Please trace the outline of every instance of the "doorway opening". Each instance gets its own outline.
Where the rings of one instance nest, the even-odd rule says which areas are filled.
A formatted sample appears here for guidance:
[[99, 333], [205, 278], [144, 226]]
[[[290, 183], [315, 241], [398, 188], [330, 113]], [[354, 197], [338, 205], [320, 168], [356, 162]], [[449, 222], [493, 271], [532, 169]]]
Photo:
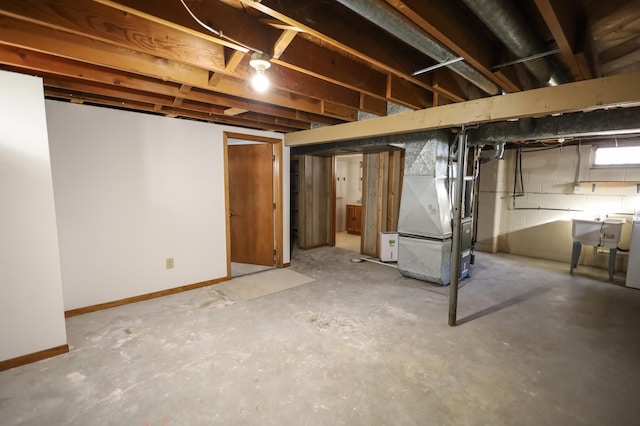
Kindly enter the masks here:
[[[292, 157], [292, 190], [291, 194], [292, 206], [292, 235], [296, 235], [297, 246], [302, 249], [311, 249], [323, 246], [336, 246], [345, 248], [370, 257], [379, 257], [380, 253], [382, 233], [397, 232], [397, 228], [404, 170], [405, 150], [397, 147], [380, 146], [360, 154], [336, 154], [324, 155], [304, 154]], [[349, 161], [353, 161], [352, 171], [350, 179]], [[350, 184], [354, 185], [351, 191]]]
[[282, 165], [282, 140], [225, 132], [224, 137], [226, 189], [227, 235], [227, 279], [282, 266], [283, 262]]
[[336, 208], [335, 215], [335, 246], [359, 253], [361, 252], [362, 214], [363, 165], [363, 154], [352, 154], [350, 155], [339, 155], [335, 157], [335, 204]]

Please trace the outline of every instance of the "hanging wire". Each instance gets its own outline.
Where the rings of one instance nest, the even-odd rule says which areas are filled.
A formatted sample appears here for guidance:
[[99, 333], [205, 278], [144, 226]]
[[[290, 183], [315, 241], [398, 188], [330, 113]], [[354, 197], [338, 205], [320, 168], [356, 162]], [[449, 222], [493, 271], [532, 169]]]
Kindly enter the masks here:
[[259, 49], [254, 48], [249, 46], [223, 34], [222, 31], [219, 31], [211, 27], [197, 17], [187, 5], [184, 0], [179, 0], [185, 9], [196, 23], [220, 38], [236, 44], [241, 47], [249, 51], [264, 54], [264, 52]]
[[519, 169], [520, 179], [520, 183], [521, 195], [524, 195], [525, 192], [524, 187], [523, 179], [522, 160], [522, 150], [520, 149], [519, 148], [518, 153]]
[[[516, 197], [520, 197], [525, 195], [524, 190], [523, 178], [522, 165], [522, 151], [521, 147], [518, 147], [517, 150], [515, 166], [514, 173], [513, 192], [512, 197], [512, 206], [515, 210], [516, 206], [515, 201]], [[517, 191], [518, 175], [520, 179], [520, 192]]]

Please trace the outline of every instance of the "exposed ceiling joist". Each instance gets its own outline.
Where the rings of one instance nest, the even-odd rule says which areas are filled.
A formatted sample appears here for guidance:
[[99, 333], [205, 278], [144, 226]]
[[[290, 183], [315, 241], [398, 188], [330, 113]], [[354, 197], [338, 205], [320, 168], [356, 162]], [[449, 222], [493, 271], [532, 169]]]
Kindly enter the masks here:
[[[373, 115], [380, 117], [405, 109], [418, 110], [485, 98], [499, 92], [524, 92], [555, 82], [528, 66], [531, 61], [496, 69], [496, 64], [511, 63], [544, 52], [557, 50], [561, 53], [544, 58], [549, 67], [572, 80], [585, 80], [601, 75], [610, 76], [640, 70], [640, 0], [377, 0], [175, 0], [160, 3], [156, 0], [6, 0], [0, 3], [0, 69], [37, 75], [44, 79], [48, 97], [166, 115], [286, 132], [356, 121]], [[267, 73], [272, 88], [263, 94], [252, 89], [249, 81], [255, 73], [248, 60], [256, 50], [273, 56]], [[519, 42], [530, 46], [524, 52], [509, 39], [516, 33]], [[462, 60], [437, 69], [431, 67], [460, 56]], [[417, 76], [414, 71], [427, 68], [431, 70]], [[480, 76], [488, 86], [472, 76]]]
[[506, 91], [511, 92], [520, 90], [516, 82], [498, 77], [491, 69], [493, 60], [491, 46], [488, 40], [482, 37], [469, 37], [469, 28], [478, 27], [478, 23], [471, 21], [459, 12], [452, 3], [443, 3], [431, 0], [385, 0], [392, 6], [438, 41], [468, 62], [484, 75]]
[[579, 58], [575, 54], [578, 53], [576, 43], [577, 37], [577, 33], [584, 24], [580, 22], [583, 18], [579, 14], [579, 4], [578, 0], [535, 0], [537, 6], [551, 32], [566, 63], [576, 80], [582, 80], [594, 77], [589, 71], [591, 67], [581, 67], [579, 63]]
[[287, 146], [296, 146], [415, 132], [420, 131], [507, 120], [516, 118], [541, 116], [567, 112], [595, 110], [610, 107], [640, 105], [640, 72], [637, 72], [573, 83], [464, 102], [351, 123], [287, 134], [284, 139]]

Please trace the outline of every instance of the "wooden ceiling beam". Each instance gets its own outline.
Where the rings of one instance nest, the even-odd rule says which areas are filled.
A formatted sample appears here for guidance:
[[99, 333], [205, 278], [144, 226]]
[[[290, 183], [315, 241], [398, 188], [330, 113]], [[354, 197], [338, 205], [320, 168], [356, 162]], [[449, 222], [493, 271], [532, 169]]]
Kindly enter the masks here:
[[136, 102], [166, 106], [172, 106], [173, 100], [168, 97], [147, 92], [133, 91], [128, 90], [124, 91], [117, 89], [112, 86], [104, 85], [96, 83], [81, 82], [52, 77], [43, 77], [44, 86], [77, 93], [81, 93], [117, 99], [119, 97], [132, 102]]
[[45, 96], [56, 99], [62, 99], [71, 101], [73, 103], [88, 102], [100, 105], [110, 106], [118, 108], [136, 110], [156, 113], [156, 115], [162, 114], [162, 109], [157, 111], [156, 106], [134, 101], [123, 100], [119, 98], [105, 98], [90, 94], [78, 93], [74, 93], [68, 90], [52, 87], [44, 86], [44, 92]]
[[[510, 84], [510, 82], [519, 82], [518, 77], [517, 71], [516, 71], [515, 67], [505, 67], [496, 71], [495, 74], [498, 78], [502, 79], [506, 84]], [[518, 83], [518, 86], [514, 86], [519, 90], [512, 90], [511, 93], [517, 92], [521, 90], [522, 86], [520, 83]]]
[[[227, 76], [223, 76], [220, 81], [215, 87], [215, 91], [241, 97], [254, 99], [273, 104], [301, 110], [313, 113], [327, 115], [347, 121], [355, 121], [354, 115], [357, 108], [356, 106], [347, 105], [342, 102], [332, 102], [341, 107], [340, 110], [345, 111], [345, 115], [324, 112], [322, 103], [327, 101], [320, 96], [316, 96], [302, 95], [283, 90], [280, 90], [273, 87], [267, 92], [258, 95], [248, 86], [247, 81]], [[269, 77], [274, 86], [278, 86], [278, 75], [270, 72]], [[341, 93], [327, 94], [328, 98], [335, 99], [335, 96]], [[296, 84], [296, 81], [288, 81], [288, 84]]]
[[[232, 50], [227, 56], [225, 64], [225, 71], [230, 74], [234, 73], [239, 64], [241, 63], [245, 55], [243, 51]], [[221, 72], [215, 72], [210, 72], [209, 85], [215, 87], [219, 83], [221, 79], [224, 74]]]
[[221, 115], [229, 117], [236, 117], [245, 121], [248, 122], [276, 124], [299, 130], [310, 128], [310, 123], [291, 119], [286, 119], [279, 117], [269, 116], [252, 112], [247, 112], [240, 114], [232, 115], [228, 114], [228, 109], [214, 105], [185, 100], [179, 108], [196, 112], [200, 112], [215, 115]]
[[228, 108], [224, 110], [224, 113], [225, 115], [236, 116], [247, 112], [248, 111], [243, 109], [237, 108]]
[[[272, 87], [286, 90], [295, 94], [306, 96], [320, 100], [327, 100], [351, 108], [357, 108], [359, 104], [359, 92], [354, 89], [341, 86], [326, 80], [282, 66], [276, 63], [269, 68], [266, 72], [271, 83]], [[248, 79], [252, 76], [255, 71], [249, 66], [249, 58], [245, 58], [245, 62], [238, 67], [244, 67]]]
[[[412, 48], [401, 48], [397, 40], [380, 29], [373, 24], [359, 20], [357, 29], [353, 20], [338, 19], [343, 15], [338, 5], [310, 0], [239, 0], [240, 2], [276, 19], [310, 34], [325, 42], [335, 46], [349, 54], [373, 65], [386, 73], [395, 75], [408, 81], [428, 91], [434, 91], [433, 87], [424, 78], [414, 77], [410, 74], [425, 66], [425, 62], [432, 60], [431, 64], [435, 63], [432, 59], [420, 59], [424, 57]], [[376, 42], [372, 44], [369, 34], [376, 34]], [[309, 19], [308, 16], [313, 16], [313, 20]], [[448, 89], [441, 94], [445, 95]]]
[[271, 58], [276, 60], [280, 58], [282, 54], [288, 47], [291, 43], [299, 31], [291, 30], [284, 30], [281, 35], [276, 41], [272, 50]]
[[[178, 30], [169, 26], [162, 28], [155, 23], [134, 15], [128, 16], [117, 10], [88, 0], [73, 1], [69, 0], [53, 1], [26, 0], [22, 2], [7, 2], [0, 4], [0, 13], [17, 19], [30, 21], [32, 30], [35, 23], [66, 33], [91, 37], [92, 40], [113, 45], [152, 56], [159, 56], [173, 63], [193, 67], [201, 73], [204, 70], [215, 71], [213, 79], [208, 79], [211, 86], [216, 86], [224, 73], [246, 79], [250, 78], [252, 70], [247, 66], [236, 69], [242, 61], [244, 52], [232, 53], [228, 61], [225, 61], [223, 47], [208, 40]], [[324, 99], [324, 92], [332, 93], [335, 98], [331, 100], [340, 103], [339, 95], [340, 89], [310, 79], [300, 82], [296, 73], [282, 70], [278, 72], [284, 85], [273, 84], [282, 89], [290, 89], [295, 81], [295, 92], [300, 95], [309, 97], [311, 92], [320, 92], [318, 97]], [[356, 93], [345, 95], [351, 98], [346, 106], [356, 107], [359, 98]]]
[[0, 16], [0, 25], [3, 29], [1, 42], [5, 44], [46, 53], [56, 56], [141, 74], [157, 78], [166, 81], [173, 81], [190, 85], [196, 87], [206, 87], [208, 83], [208, 72], [204, 69], [177, 63], [102, 42], [88, 39], [77, 35], [51, 29], [29, 22], [21, 21], [5, 16]]
[[[212, 28], [228, 37], [238, 41], [240, 43], [234, 43], [217, 36], [201, 26], [187, 13], [179, 1], [135, 0], [95, 0], [98, 2], [131, 15], [138, 16], [166, 27], [170, 27], [178, 31], [184, 32], [196, 37], [208, 38], [220, 43], [226, 43], [227, 46], [246, 53], [255, 50], [270, 54], [273, 46], [280, 35], [280, 30], [268, 27], [243, 11], [218, 1], [202, 1], [191, 7], [192, 12], [202, 21]], [[195, 3], [187, 1], [188, 6]]]
[[573, 74], [575, 80], [581, 80], [592, 78], [591, 74], [583, 74], [584, 69], [579, 64], [576, 55], [577, 51], [575, 42], [577, 38], [576, 32], [579, 25], [578, 4], [577, 0], [535, 0], [536, 5], [548, 27], [558, 46], [561, 55], [565, 63]]
[[387, 97], [392, 101], [403, 106], [413, 109], [421, 109], [433, 106], [432, 105], [432, 92], [416, 90], [416, 86], [412, 83], [406, 80], [400, 78], [394, 75], [388, 75], [387, 92]]
[[338, 85], [351, 89], [361, 91], [370, 95], [384, 98], [385, 94], [386, 76], [361, 63], [352, 60], [301, 38], [293, 39], [289, 49], [284, 52], [279, 60], [274, 60], [274, 62], [305, 74], [324, 79]]
[[[208, 71], [184, 64], [180, 64], [98, 41], [86, 39], [69, 33], [48, 29], [39, 25], [12, 19], [5, 16], [0, 16], [0, 25], [3, 29], [2, 42], [14, 46], [47, 53], [52, 55], [129, 72], [137, 73], [163, 80], [206, 89], [210, 89]], [[229, 95], [259, 100], [264, 102], [322, 115], [320, 101], [304, 95], [292, 96], [289, 92], [273, 90], [259, 95], [252, 91], [244, 81], [225, 76], [223, 83], [215, 87], [216, 91]], [[343, 118], [350, 121], [350, 115]]]
[[[288, 91], [300, 96], [331, 101], [352, 108], [357, 108], [359, 96], [358, 91], [340, 86], [326, 80], [317, 78], [291, 69], [274, 64], [268, 69], [267, 74], [273, 89], [284, 91]], [[256, 71], [249, 64], [250, 60], [249, 56], [245, 55], [239, 64], [235, 66], [235, 76], [228, 75], [221, 73], [212, 73], [209, 79], [209, 84], [211, 89], [220, 90], [220, 83], [224, 80], [234, 79], [238, 80], [239, 78], [248, 82]], [[268, 96], [273, 90], [270, 91], [259, 96]]]
[[156, 79], [94, 65], [79, 62], [19, 48], [0, 44], [0, 64], [17, 67], [19, 72], [56, 75], [111, 85], [135, 90], [146, 91], [170, 97], [183, 96], [188, 99], [212, 104], [216, 104], [230, 108], [240, 108], [278, 117], [328, 124], [337, 124], [344, 121], [333, 118], [287, 108], [249, 101], [240, 98], [202, 90], [190, 90], [186, 95], [180, 92], [180, 86]]
[[360, 104], [359, 109], [365, 112], [381, 116], [387, 115], [387, 101], [382, 99], [370, 96], [365, 94], [361, 94], [360, 100]]
[[173, 102], [172, 105], [174, 107], [179, 107], [181, 106], [183, 101], [184, 101], [184, 98], [180, 97], [176, 97]]
[[22, 0], [0, 2], [0, 14], [40, 24], [49, 28], [68, 32], [135, 51], [208, 70], [223, 70], [225, 66], [223, 46], [216, 42], [182, 32], [169, 27], [161, 27], [148, 20], [132, 15], [126, 15], [117, 10], [89, 0]]
[[515, 81], [506, 80], [498, 76], [492, 71], [493, 59], [491, 42], [478, 32], [473, 37], [469, 36], [469, 29], [479, 27], [479, 22], [472, 22], [457, 9], [453, 3], [430, 0], [386, 0], [386, 2], [427, 33], [434, 39], [449, 49], [503, 89], [509, 92], [521, 90]]
[[[202, 26], [195, 22], [184, 8], [179, 1], [165, 2], [159, 2], [156, 0], [134, 0], [130, 1], [126, 0], [93, 0], [94, 3], [99, 3], [118, 11], [125, 16], [134, 16], [159, 24], [163, 26], [167, 26], [181, 32], [185, 32], [193, 36], [203, 38], [231, 49], [241, 51], [245, 53], [249, 51], [247, 47], [206, 31]], [[169, 11], [166, 16], [173, 17], [169, 19], [164, 19], [156, 15], [155, 11], [160, 9]], [[185, 26], [178, 24], [173, 22], [189, 22], [190, 24]]]
[[296, 131], [296, 129], [288, 126], [267, 121], [250, 121], [237, 117], [213, 115], [205, 113], [199, 113], [195, 111], [175, 110], [167, 110], [179, 117], [188, 117], [216, 123], [219, 124], [225, 124], [269, 131], [288, 133]]
[[[255, 48], [272, 54], [272, 66], [268, 72], [272, 85], [304, 95], [325, 99], [355, 108], [359, 96], [356, 92], [346, 96], [345, 89], [357, 92], [365, 92], [374, 96], [383, 96], [385, 76], [361, 63], [339, 55], [306, 40], [294, 37], [298, 30], [289, 29], [283, 32], [268, 25], [256, 18], [237, 9], [216, 1], [199, 4], [193, 11], [197, 16], [228, 36]], [[119, 0], [117, 1], [105, 1], [106, 4], [148, 17], [153, 13], [156, 21], [178, 28], [199, 28], [190, 17], [181, 18], [179, 2], [164, 3], [159, 7], [157, 1], [143, 0]], [[236, 69], [233, 75], [247, 79], [251, 77], [253, 72], [246, 59]], [[217, 86], [223, 76], [215, 71], [210, 79], [212, 86]], [[314, 83], [315, 78], [341, 87], [339, 88], [318, 82]], [[340, 100], [340, 96], [345, 97], [351, 96], [351, 101]], [[299, 74], [315, 77], [307, 80]], [[297, 71], [292, 74], [289, 70]]]
[[432, 83], [434, 88], [438, 89], [438, 92], [445, 94], [447, 98], [455, 100], [457, 102], [461, 102], [465, 100], [466, 96], [451, 73], [443, 72], [443, 69], [437, 69], [432, 74]]
[[158, 110], [156, 105], [119, 97], [117, 98], [112, 98], [94, 94], [81, 93], [53, 87], [45, 87], [45, 95], [52, 98], [59, 99], [68, 99], [74, 102], [89, 102], [97, 105], [110, 106], [114, 107], [165, 115], [172, 118], [181, 117], [192, 118], [204, 121], [260, 129], [267, 127], [275, 131], [288, 132], [299, 130], [293, 127], [275, 123], [270, 123], [266, 121], [254, 121], [241, 118], [226, 116], [223, 114], [215, 114], [204, 107], [205, 111], [196, 111], [183, 108], [165, 107]]
[[287, 146], [297, 146], [366, 138], [475, 124], [503, 121], [525, 117], [532, 117], [559, 113], [594, 110], [615, 107], [640, 105], [640, 72], [635, 72], [542, 88], [458, 103], [371, 119], [364, 121], [291, 133], [287, 134], [284, 139]]

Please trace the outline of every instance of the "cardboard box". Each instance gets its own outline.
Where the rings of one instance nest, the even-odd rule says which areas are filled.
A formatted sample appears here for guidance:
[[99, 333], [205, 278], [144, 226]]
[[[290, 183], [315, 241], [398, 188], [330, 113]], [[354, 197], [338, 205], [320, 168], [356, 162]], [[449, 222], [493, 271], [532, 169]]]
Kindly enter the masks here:
[[380, 232], [380, 260], [384, 262], [397, 262], [398, 244], [398, 233], [394, 232]]

